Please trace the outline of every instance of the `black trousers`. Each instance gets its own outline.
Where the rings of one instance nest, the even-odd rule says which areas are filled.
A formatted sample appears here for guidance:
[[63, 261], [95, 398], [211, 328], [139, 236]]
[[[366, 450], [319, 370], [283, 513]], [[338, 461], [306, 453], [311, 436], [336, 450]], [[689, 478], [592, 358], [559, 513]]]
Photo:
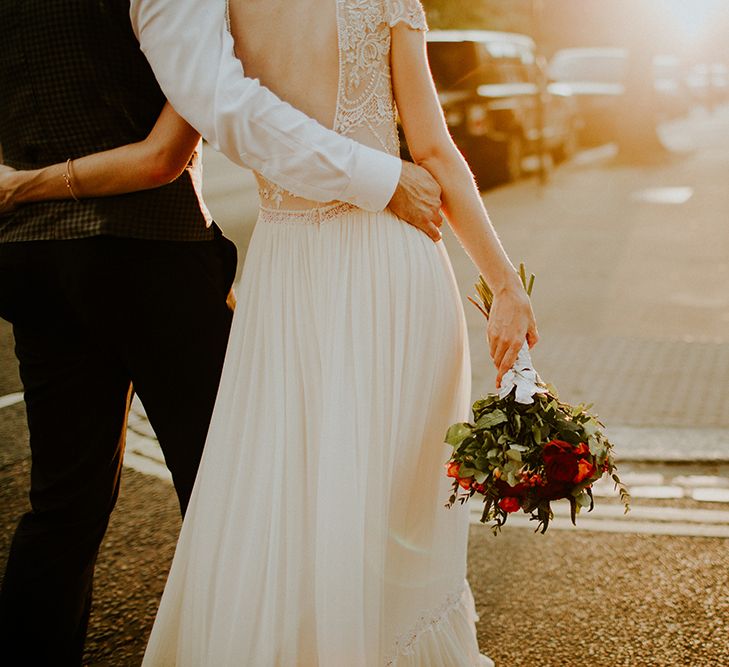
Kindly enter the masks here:
[[0, 244], [0, 315], [12, 323], [25, 393], [32, 459], [30, 498], [32, 510], [21, 518], [14, 537], [0, 596], [0, 661], [8, 666], [80, 666], [90, 607], [95, 559], [118, 494], [127, 411], [133, 385], [159, 439], [184, 514], [202, 453], [218, 386], [232, 317], [226, 299], [235, 274], [236, 246], [219, 234], [210, 242], [169, 242], [100, 237], [77, 240]]

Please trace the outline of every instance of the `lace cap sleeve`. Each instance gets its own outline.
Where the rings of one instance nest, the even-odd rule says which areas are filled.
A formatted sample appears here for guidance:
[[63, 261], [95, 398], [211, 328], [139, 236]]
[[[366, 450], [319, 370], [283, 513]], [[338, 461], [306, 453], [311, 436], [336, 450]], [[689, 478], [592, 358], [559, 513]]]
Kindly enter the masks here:
[[393, 27], [399, 23], [403, 22], [415, 30], [427, 31], [428, 27], [425, 12], [420, 0], [385, 0], [385, 10], [386, 20], [389, 26]]

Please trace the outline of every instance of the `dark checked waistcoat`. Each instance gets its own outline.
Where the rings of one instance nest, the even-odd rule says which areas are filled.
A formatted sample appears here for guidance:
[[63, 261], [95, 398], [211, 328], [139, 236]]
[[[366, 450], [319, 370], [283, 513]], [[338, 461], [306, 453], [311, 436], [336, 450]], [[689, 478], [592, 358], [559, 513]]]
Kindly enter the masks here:
[[[141, 140], [149, 133], [166, 101], [138, 45], [129, 20], [129, 0], [0, 0], [0, 141], [4, 163], [18, 169], [33, 169]], [[0, 216], [0, 242], [83, 238], [100, 235], [179, 241], [199, 241], [213, 238], [198, 189], [199, 163], [196, 155], [178, 180], [158, 189], [107, 198], [36, 203], [24, 206], [8, 216]]]

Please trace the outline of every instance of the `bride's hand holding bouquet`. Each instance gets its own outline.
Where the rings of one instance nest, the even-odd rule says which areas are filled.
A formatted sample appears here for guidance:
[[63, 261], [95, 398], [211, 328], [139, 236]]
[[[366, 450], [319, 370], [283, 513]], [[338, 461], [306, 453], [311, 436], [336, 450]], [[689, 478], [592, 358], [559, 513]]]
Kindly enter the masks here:
[[511, 273], [503, 287], [491, 295], [490, 314], [487, 318], [487, 330], [490, 355], [497, 370], [496, 386], [500, 388], [502, 379], [516, 361], [525, 339], [530, 349], [537, 343], [539, 338], [530, 299], [516, 274]]

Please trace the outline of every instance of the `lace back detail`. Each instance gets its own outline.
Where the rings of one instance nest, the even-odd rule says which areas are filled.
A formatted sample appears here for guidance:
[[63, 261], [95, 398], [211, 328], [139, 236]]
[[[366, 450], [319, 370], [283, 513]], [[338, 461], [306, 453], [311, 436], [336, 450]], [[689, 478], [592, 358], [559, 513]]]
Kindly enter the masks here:
[[334, 130], [355, 139], [378, 147], [395, 156], [399, 153], [395, 108], [392, 91], [390, 63], [391, 27], [402, 21], [416, 29], [428, 29], [420, 0], [337, 0], [340, 68], [338, 99]]

